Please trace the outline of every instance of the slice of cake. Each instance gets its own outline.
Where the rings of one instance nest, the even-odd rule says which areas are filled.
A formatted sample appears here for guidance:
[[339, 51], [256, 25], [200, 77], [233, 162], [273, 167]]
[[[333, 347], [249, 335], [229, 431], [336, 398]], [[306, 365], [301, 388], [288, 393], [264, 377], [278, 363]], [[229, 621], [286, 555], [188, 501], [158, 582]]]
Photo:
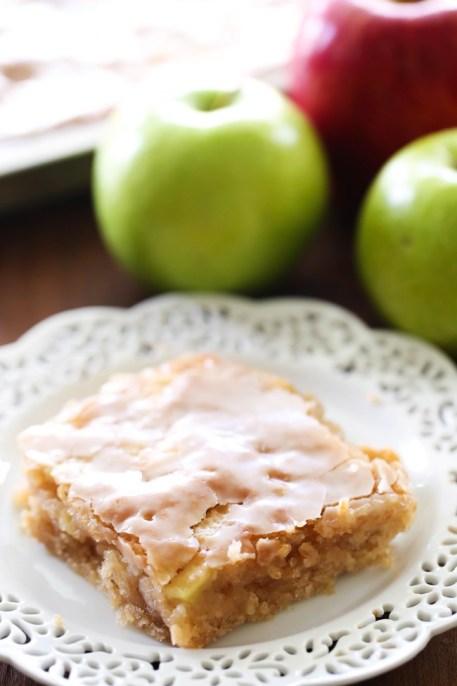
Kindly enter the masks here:
[[388, 450], [359, 449], [345, 442], [337, 429], [323, 418], [321, 406], [314, 398], [302, 395], [283, 379], [234, 362], [207, 355], [181, 358], [134, 374], [113, 376], [94, 396], [67, 404], [55, 418], [22, 432], [19, 440], [26, 457], [27, 488], [23, 495], [25, 529], [78, 572], [99, 586], [109, 597], [123, 623], [129, 623], [180, 647], [202, 647], [243, 622], [265, 620], [292, 603], [320, 592], [330, 592], [338, 575], [374, 564], [388, 564], [391, 539], [410, 524], [416, 505], [397, 455]]

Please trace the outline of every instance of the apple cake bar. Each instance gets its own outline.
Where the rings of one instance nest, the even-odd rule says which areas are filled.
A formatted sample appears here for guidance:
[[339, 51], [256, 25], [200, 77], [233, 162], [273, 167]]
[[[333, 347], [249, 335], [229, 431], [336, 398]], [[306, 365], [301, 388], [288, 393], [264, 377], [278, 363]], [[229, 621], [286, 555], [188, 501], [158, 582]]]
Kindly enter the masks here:
[[409, 525], [416, 505], [399, 458], [391, 451], [358, 448], [345, 441], [337, 428], [325, 419], [321, 405], [314, 397], [302, 395], [283, 378], [208, 354], [179, 358], [136, 373], [113, 375], [94, 396], [68, 403], [54, 418], [25, 430], [18, 439], [25, 456], [27, 484], [21, 496], [24, 528], [76, 571], [94, 583], [110, 598], [121, 622], [134, 625], [157, 638], [185, 648], [202, 647], [242, 623], [265, 620], [292, 603], [318, 593], [331, 591], [338, 575], [374, 564], [389, 564], [391, 539]]

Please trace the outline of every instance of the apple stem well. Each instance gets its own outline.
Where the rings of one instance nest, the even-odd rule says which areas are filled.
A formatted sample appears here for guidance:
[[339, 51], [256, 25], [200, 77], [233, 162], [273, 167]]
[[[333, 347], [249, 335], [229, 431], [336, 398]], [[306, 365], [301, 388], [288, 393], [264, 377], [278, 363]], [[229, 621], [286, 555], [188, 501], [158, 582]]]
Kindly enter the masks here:
[[191, 103], [196, 109], [202, 112], [209, 112], [219, 110], [231, 105], [235, 101], [239, 94], [239, 89], [215, 93], [211, 91], [201, 91], [198, 93], [192, 94]]

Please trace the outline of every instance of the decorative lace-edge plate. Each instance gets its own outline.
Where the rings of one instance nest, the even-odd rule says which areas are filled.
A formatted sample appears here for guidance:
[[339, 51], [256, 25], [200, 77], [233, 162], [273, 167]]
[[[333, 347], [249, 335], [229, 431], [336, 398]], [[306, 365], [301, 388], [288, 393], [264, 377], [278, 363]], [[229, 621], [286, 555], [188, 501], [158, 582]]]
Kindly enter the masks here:
[[[369, 330], [356, 317], [333, 305], [307, 300], [277, 300], [255, 303], [234, 298], [163, 296], [128, 310], [93, 308], [65, 312], [38, 325], [16, 343], [0, 349], [0, 520], [0, 657], [43, 684], [90, 686], [191, 686], [317, 686], [350, 684], [392, 669], [416, 655], [434, 634], [457, 625], [457, 373], [452, 363], [432, 347], [400, 334]], [[395, 540], [395, 563], [387, 570], [374, 568], [339, 579], [334, 594], [301, 602], [268, 622], [241, 627], [205, 650], [184, 650], [161, 644], [134, 630], [118, 626], [104, 596], [21, 532], [13, 497], [21, 482], [20, 457], [14, 443], [18, 429], [52, 415], [66, 399], [91, 393], [113, 371], [137, 369], [188, 351], [219, 353], [282, 373], [303, 390], [315, 393], [325, 404], [328, 416], [345, 428], [349, 440], [398, 450], [409, 472], [419, 504], [414, 526]]]

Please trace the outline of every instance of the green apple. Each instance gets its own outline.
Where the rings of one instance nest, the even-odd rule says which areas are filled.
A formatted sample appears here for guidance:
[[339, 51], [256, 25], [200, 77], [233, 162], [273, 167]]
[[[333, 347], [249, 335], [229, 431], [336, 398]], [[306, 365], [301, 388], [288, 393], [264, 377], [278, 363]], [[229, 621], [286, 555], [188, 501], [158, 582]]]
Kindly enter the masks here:
[[266, 83], [251, 78], [236, 87], [193, 87], [159, 98], [140, 98], [120, 109], [113, 117], [106, 136], [95, 155], [93, 182], [95, 208], [102, 235], [109, 249], [130, 271], [149, 284], [162, 289], [185, 289], [251, 291], [266, 287], [282, 276], [302, 251], [322, 217], [328, 197], [328, 173], [320, 142], [308, 120], [285, 96]]
[[369, 190], [360, 214], [356, 243], [358, 267], [368, 292], [386, 320], [396, 326], [444, 347], [453, 353], [457, 353], [457, 129], [451, 129], [418, 139], [397, 153], [381, 170]]

